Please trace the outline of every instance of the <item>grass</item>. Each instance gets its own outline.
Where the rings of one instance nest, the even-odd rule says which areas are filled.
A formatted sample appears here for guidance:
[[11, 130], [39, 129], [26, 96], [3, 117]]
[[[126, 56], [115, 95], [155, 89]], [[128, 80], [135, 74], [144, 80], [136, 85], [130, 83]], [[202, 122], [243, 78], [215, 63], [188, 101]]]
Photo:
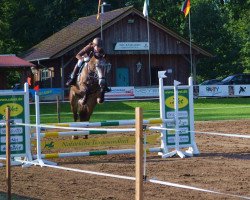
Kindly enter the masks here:
[[250, 119], [250, 98], [221, 98], [217, 99], [199, 99], [195, 100], [194, 106], [195, 110], [195, 120], [199, 121], [216, 120], [224, 120], [245, 119]]
[[[194, 99], [194, 105], [195, 121], [220, 120], [243, 119], [250, 119], [250, 98], [226, 98], [208, 99], [205, 98], [201, 99]], [[160, 118], [159, 107], [159, 100], [146, 100], [144, 101], [128, 101], [106, 102], [103, 104], [97, 106], [91, 118], [91, 121], [119, 120], [126, 119], [134, 119], [134, 112], [135, 107], [142, 107], [144, 114], [144, 118]], [[57, 111], [56, 104], [41, 104], [40, 110], [41, 118], [41, 123], [56, 122], [58, 121], [57, 116]], [[62, 103], [60, 108], [61, 110], [61, 122], [69, 122], [73, 121], [72, 115], [70, 110], [69, 103]], [[35, 116], [34, 104], [31, 107], [31, 123], [35, 123]]]

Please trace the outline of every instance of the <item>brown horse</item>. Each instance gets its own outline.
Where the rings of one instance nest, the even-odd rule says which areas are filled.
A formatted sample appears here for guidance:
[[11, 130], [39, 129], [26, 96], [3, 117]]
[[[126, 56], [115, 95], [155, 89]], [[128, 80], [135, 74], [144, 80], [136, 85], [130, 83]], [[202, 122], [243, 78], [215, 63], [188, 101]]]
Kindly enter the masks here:
[[71, 110], [73, 113], [75, 123], [78, 119], [81, 121], [89, 121], [90, 118], [97, 103], [104, 103], [104, 98], [106, 82], [105, 76], [106, 72], [106, 63], [105, 59], [98, 59], [93, 56], [87, 64], [82, 70], [81, 74], [78, 78], [76, 85], [70, 87], [70, 95], [69, 95]]

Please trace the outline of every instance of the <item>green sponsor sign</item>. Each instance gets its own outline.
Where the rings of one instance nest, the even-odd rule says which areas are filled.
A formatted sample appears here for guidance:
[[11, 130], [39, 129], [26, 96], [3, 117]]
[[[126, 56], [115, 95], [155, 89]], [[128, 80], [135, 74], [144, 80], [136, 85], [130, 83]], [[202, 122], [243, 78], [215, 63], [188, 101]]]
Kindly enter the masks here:
[[[25, 123], [25, 119], [24, 96], [22, 95], [8, 95], [4, 96], [0, 96], [0, 121], [1, 123], [5, 123], [6, 115], [6, 108], [9, 107], [10, 109], [10, 118], [16, 122], [21, 123]], [[10, 142], [11, 150], [11, 155], [20, 155], [25, 154], [26, 150], [25, 139], [25, 126], [11, 125], [10, 131], [11, 139], [10, 137], [11, 144]], [[0, 156], [6, 154], [6, 129], [5, 125], [0, 125]]]
[[[178, 144], [182, 145], [191, 144], [190, 127], [190, 120], [189, 99], [189, 90], [187, 89], [178, 89], [178, 102], [179, 108], [178, 106], [179, 116], [179, 138], [180, 143]], [[166, 119], [172, 119], [175, 117], [174, 98], [174, 90], [166, 90], [164, 91], [165, 101], [165, 111]], [[174, 145], [175, 145], [175, 130], [167, 130], [166, 133], [166, 142], [167, 146]], [[175, 129], [175, 124], [173, 123], [166, 123], [166, 128], [173, 129]]]

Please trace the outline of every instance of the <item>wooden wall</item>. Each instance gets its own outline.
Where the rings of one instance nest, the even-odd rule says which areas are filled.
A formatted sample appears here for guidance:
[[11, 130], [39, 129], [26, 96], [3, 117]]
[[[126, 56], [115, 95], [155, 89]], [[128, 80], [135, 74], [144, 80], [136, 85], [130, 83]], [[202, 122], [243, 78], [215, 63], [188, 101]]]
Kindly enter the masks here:
[[[114, 51], [114, 45], [118, 42], [148, 42], [147, 29], [147, 25], [146, 20], [141, 17], [137, 15], [130, 14], [130, 15], [124, 18], [118, 22], [114, 24], [107, 29], [103, 31], [104, 45], [105, 51], [106, 49], [107, 54], [115, 55], [120, 54], [135, 54], [135, 51]], [[156, 25], [150, 24], [150, 50], [151, 54], [162, 54], [167, 55], [167, 54], [171, 55], [176, 54], [189, 54], [189, 46], [181, 42], [158, 27]], [[147, 51], [136, 51], [136, 54], [147, 54]], [[129, 20], [134, 20], [134, 23], [128, 23]]]
[[[156, 25], [150, 24], [150, 53], [151, 65], [149, 70], [149, 60], [148, 51], [115, 51], [114, 48], [117, 42], [148, 42], [147, 31], [147, 24], [145, 19], [134, 13], [132, 13], [109, 27], [103, 31], [103, 46], [106, 53], [108, 61], [112, 64], [111, 72], [107, 76], [107, 80], [110, 86], [116, 86], [116, 69], [119, 67], [124, 67], [129, 69], [129, 86], [150, 86], [150, 81], [149, 74], [152, 73], [151, 81], [151, 85], [158, 85], [158, 79], [157, 72], [163, 70], [171, 69], [172, 73], [168, 77], [166, 81], [167, 84], [173, 84], [174, 79], [186, 84], [188, 83], [188, 79], [190, 72], [189, 62], [183, 57], [189, 55], [189, 47], [160, 28]], [[91, 41], [90, 40], [72, 50], [63, 56], [63, 64], [67, 63], [71, 58], [71, 62], [64, 68], [64, 82], [65, 84], [77, 61], [75, 58], [76, 53]], [[61, 87], [61, 71], [62, 63], [61, 57], [56, 59], [43, 62], [43, 65], [50, 67], [54, 67], [55, 71], [55, 76], [53, 79], [53, 87]], [[136, 72], [136, 63], [141, 62], [143, 66], [140, 72]], [[127, 23], [132, 20], [133, 20], [133, 23]]]

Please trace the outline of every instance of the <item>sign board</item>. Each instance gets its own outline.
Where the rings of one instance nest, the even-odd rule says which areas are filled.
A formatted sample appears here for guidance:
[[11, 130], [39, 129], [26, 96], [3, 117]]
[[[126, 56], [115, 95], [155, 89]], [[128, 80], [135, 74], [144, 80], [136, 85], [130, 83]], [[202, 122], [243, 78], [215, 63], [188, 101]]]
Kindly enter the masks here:
[[149, 43], [147, 42], [117, 42], [115, 46], [114, 50], [149, 50]]
[[111, 91], [107, 93], [105, 93], [105, 98], [109, 99], [114, 98], [114, 99], [121, 98], [134, 98], [134, 87], [111, 87]]
[[[0, 96], [0, 123], [5, 123], [6, 109], [7, 106], [10, 107], [10, 118], [14, 120], [14, 122], [23, 123], [25, 123], [25, 106], [30, 106], [24, 104], [25, 100], [24, 99], [24, 95], [8, 95], [4, 96]], [[26, 154], [25, 131], [25, 127], [23, 126], [15, 125], [11, 125], [10, 131], [11, 139], [10, 137], [11, 143], [10, 142], [11, 150], [11, 155], [21, 156]], [[0, 126], [0, 156], [6, 154], [6, 129], [4, 125]]]
[[135, 88], [135, 97], [159, 97], [159, 88], [148, 87], [145, 87], [141, 88]]
[[[189, 98], [189, 90], [187, 89], [178, 89], [178, 101], [179, 107], [178, 111], [179, 119], [179, 137], [180, 145], [191, 145], [190, 123], [190, 119]], [[174, 98], [174, 90], [166, 90], [164, 91], [165, 101], [165, 113], [166, 119], [172, 119], [175, 117]], [[168, 147], [171, 146], [175, 145], [175, 130], [167, 130], [166, 133], [166, 143]], [[173, 129], [175, 129], [175, 123], [173, 122], [171, 123], [166, 123], [166, 128]]]
[[[38, 95], [39, 95], [41, 100], [56, 100], [56, 96], [59, 96], [61, 100], [62, 99], [63, 91], [63, 89], [59, 88], [41, 88], [40, 90], [39, 88]], [[29, 91], [31, 96], [34, 101], [35, 98], [35, 90], [31, 89]]]
[[227, 85], [205, 85], [203, 86], [199, 86], [199, 96], [208, 96], [212, 97], [217, 96], [221, 97], [224, 96], [229, 96], [228, 87]]
[[229, 96], [250, 96], [250, 85], [229, 85], [228, 88], [229, 92]]

